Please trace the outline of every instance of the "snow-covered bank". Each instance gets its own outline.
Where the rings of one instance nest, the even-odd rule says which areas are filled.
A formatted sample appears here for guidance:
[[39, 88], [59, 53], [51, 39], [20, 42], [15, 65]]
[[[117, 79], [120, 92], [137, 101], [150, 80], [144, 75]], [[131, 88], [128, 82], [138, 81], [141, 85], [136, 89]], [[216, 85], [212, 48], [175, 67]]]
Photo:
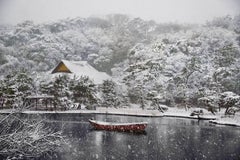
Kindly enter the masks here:
[[[99, 107], [95, 110], [75, 110], [57, 111], [44, 111], [36, 110], [38, 111], [32, 110], [26, 110], [21, 112], [21, 113], [30, 114], [51, 114], [57, 113], [59, 114], [64, 113], [68, 113], [75, 114], [73, 113], [80, 114], [101, 114], [107, 114], [120, 115], [137, 116], [157, 117], [161, 117], [165, 115], [157, 110], [144, 110], [137, 108], [139, 109], [133, 108], [107, 108]], [[0, 110], [0, 113], [11, 113], [15, 111], [11, 110], [7, 109], [9, 110]]]
[[215, 120], [211, 120], [208, 122], [220, 125], [227, 125], [240, 127], [240, 116], [238, 115], [233, 116], [235, 117], [222, 117]]
[[199, 116], [199, 117], [195, 115], [196, 116], [191, 116], [191, 114], [193, 111], [193, 109], [187, 109], [189, 110], [174, 108], [169, 108], [163, 115], [166, 117], [171, 117], [184, 118], [195, 119], [199, 119], [199, 118], [203, 120], [213, 120], [217, 118], [217, 117], [209, 113], [205, 113], [204, 115]]
[[[21, 113], [28, 114], [69, 114], [67, 113], [74, 114], [103, 114], [120, 115], [131, 116], [152, 117], [171, 117], [184, 118], [193, 119], [210, 120], [209, 122], [211, 123], [224, 125], [239, 126], [240, 126], [240, 114], [236, 114], [235, 116], [229, 117], [224, 117], [222, 112], [218, 113], [217, 115], [213, 115], [210, 113], [206, 113], [202, 115], [199, 117], [195, 115], [196, 116], [190, 116], [193, 110], [191, 109], [188, 110], [176, 108], [170, 108], [165, 112], [163, 113], [157, 110], [151, 110], [143, 109], [135, 107], [131, 108], [107, 108], [99, 107], [95, 110], [77, 110], [57, 111], [40, 111], [26, 110], [21, 112]], [[7, 114], [12, 113], [15, 111], [13, 110], [10, 109], [6, 110], [0, 110], [0, 115], [2, 112], [2, 114], [6, 113]]]
[[[103, 114], [123, 115], [131, 116], [156, 117], [176, 117], [183, 118], [198, 119], [198, 117], [196, 116], [190, 116], [192, 110], [188, 110], [175, 108], [170, 108], [165, 112], [163, 113], [158, 110], [156, 110], [142, 109], [138, 107], [126, 108], [109, 108], [99, 107], [95, 110], [76, 110], [56, 111], [42, 111], [26, 110], [21, 112], [21, 113], [30, 114], [50, 114], [59, 113], [57, 114], [66, 113], [81, 113]], [[200, 116], [203, 119], [216, 119], [216, 116], [213, 116], [209, 114], [208, 114]], [[13, 110], [0, 110], [0, 113], [9, 113], [13, 112]]]

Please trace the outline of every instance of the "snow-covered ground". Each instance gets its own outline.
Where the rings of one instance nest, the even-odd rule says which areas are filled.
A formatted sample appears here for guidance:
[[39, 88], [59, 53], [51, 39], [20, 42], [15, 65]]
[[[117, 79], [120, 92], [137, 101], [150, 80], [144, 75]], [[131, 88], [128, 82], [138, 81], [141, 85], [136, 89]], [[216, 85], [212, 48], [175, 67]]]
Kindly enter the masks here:
[[234, 115], [236, 116], [228, 117], [221, 117], [215, 120], [211, 120], [208, 122], [221, 125], [227, 125], [236, 126], [240, 127], [240, 115]]
[[[181, 118], [198, 119], [198, 116], [190, 116], [190, 115], [194, 109], [188, 109], [188, 110], [177, 108], [170, 108], [166, 111], [163, 113], [158, 110], [152, 110], [144, 109], [144, 110], [136, 106], [134, 106], [130, 108], [109, 108], [99, 107], [95, 110], [77, 110], [57, 111], [36, 111], [30, 110], [22, 111], [22, 113], [28, 114], [32, 114], [59, 113], [77, 113], [75, 114], [80, 113], [85, 114], [83, 113], [103, 114], [124, 115], [131, 116], [135, 116], [156, 117], [176, 117]], [[213, 115], [209, 112], [204, 112], [204, 114], [200, 116], [201, 119], [210, 120], [209, 122], [212, 123], [225, 125], [238, 126], [240, 127], [240, 113], [238, 113], [234, 116], [229, 117], [225, 117], [224, 114], [223, 109], [222, 112], [220, 112], [215, 115]], [[14, 112], [13, 110], [9, 109], [7, 110], [0, 110], [0, 113], [9, 113]]]

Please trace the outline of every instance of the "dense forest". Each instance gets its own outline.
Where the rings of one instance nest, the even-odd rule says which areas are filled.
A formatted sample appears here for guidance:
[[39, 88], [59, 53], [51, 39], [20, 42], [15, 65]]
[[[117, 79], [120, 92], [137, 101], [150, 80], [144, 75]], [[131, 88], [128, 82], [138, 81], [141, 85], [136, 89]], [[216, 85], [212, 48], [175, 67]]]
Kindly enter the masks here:
[[[103, 106], [113, 106], [118, 107], [133, 103], [140, 104], [142, 107], [149, 106], [154, 103], [156, 99], [160, 102], [172, 106], [181, 103], [187, 103], [191, 105], [197, 105], [197, 99], [208, 96], [217, 95], [227, 91], [230, 91], [236, 94], [240, 94], [240, 15], [234, 17], [228, 16], [216, 18], [202, 25], [167, 23], [160, 24], [153, 21], [145, 21], [139, 18], [134, 18], [119, 14], [115, 14], [101, 18], [97, 17], [83, 18], [65, 19], [55, 22], [40, 24], [35, 24], [31, 21], [26, 21], [15, 26], [0, 26], [0, 62], [1, 92], [6, 92], [3, 94], [14, 94], [21, 98], [27, 95], [43, 93], [50, 94], [60, 97], [59, 101], [66, 99], [75, 102], [90, 104], [100, 104]], [[98, 87], [93, 82], [85, 77], [73, 80], [62, 76], [51, 82], [45, 80], [46, 72], [52, 69], [62, 59], [75, 61], [82, 60], [87, 61], [98, 70], [106, 72], [114, 78]], [[82, 95], [81, 100], [72, 95]], [[18, 100], [14, 99], [10, 104], [14, 104]], [[61, 89], [55, 90], [60, 87]]]

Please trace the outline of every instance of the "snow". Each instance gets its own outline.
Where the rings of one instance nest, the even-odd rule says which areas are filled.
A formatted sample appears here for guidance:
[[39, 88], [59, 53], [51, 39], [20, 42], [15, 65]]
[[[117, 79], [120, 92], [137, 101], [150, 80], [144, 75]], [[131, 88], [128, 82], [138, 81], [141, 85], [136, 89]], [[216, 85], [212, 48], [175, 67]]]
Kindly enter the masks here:
[[54, 98], [54, 96], [44, 95], [36, 95], [32, 96], [27, 96], [26, 99], [37, 99], [38, 98], [39, 99], [44, 98], [42, 99], [47, 98]]
[[[80, 110], [55, 111], [40, 111], [28, 110], [22, 111], [22, 113], [27, 114], [56, 114], [103, 114], [118, 115], [131, 116], [152, 117], [172, 117], [179, 118], [198, 119], [198, 116], [190, 116], [191, 112], [198, 109], [198, 108], [189, 109], [187, 110], [174, 107], [169, 107], [167, 111], [163, 113], [157, 110], [150, 110], [144, 109], [144, 110], [140, 108], [136, 105], [132, 105], [132, 107], [130, 108], [111, 108], [99, 107], [98, 106], [96, 110], [88, 110], [84, 109]], [[201, 120], [209, 120], [210, 123], [225, 125], [238, 126], [240, 127], [240, 113], [236, 113], [236, 115], [235, 116], [227, 117], [224, 116], [224, 112], [222, 109], [222, 112], [218, 112], [215, 116], [210, 113], [211, 112], [207, 113], [204, 111], [204, 115], [200, 115]], [[2, 109], [4, 110], [0, 110], [0, 114], [5, 114], [12, 113], [15, 111], [11, 109]]]
[[[191, 109], [187, 109], [189, 110], [174, 108], [169, 108], [169, 110], [165, 112], [164, 111], [164, 116], [167, 117], [174, 117], [183, 118], [198, 119], [198, 116], [194, 115], [196, 116], [190, 116], [190, 114], [197, 108]], [[213, 115], [209, 113], [205, 113], [205, 114], [200, 116], [201, 119], [205, 119], [207, 120], [212, 119], [216, 119], [216, 116]]]
[[221, 117], [215, 120], [210, 120], [210, 123], [212, 123], [221, 125], [225, 125], [236, 126], [240, 127], [240, 115], [236, 115], [232, 117]]
[[[82, 76], [86, 76], [90, 78], [92, 80], [97, 84], [101, 84], [104, 80], [111, 79], [111, 77], [104, 72], [100, 72], [98, 71], [90, 65], [89, 65], [87, 61], [72, 61], [62, 60], [62, 61], [66, 66], [72, 73], [71, 76], [78, 76], [78, 77]], [[53, 76], [58, 76], [66, 73], [54, 73]]]
[[119, 126], [124, 125], [128, 125], [143, 124], [147, 124], [147, 122], [139, 122], [125, 123], [117, 123], [113, 122], [115, 123], [111, 122], [99, 121], [92, 120], [88, 120], [94, 123], [97, 123], [101, 125], [112, 125]]

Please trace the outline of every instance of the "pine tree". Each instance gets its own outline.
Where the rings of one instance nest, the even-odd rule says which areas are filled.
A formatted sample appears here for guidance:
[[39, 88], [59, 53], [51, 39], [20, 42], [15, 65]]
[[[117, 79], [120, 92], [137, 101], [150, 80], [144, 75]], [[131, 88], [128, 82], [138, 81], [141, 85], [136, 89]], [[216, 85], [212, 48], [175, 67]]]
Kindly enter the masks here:
[[84, 104], [89, 108], [90, 108], [95, 104], [97, 103], [96, 91], [95, 84], [87, 77], [83, 76], [83, 77], [72, 79], [70, 83], [70, 90], [72, 93], [72, 98], [75, 103]]
[[103, 99], [102, 106], [107, 107], [116, 107], [120, 104], [119, 103], [117, 96], [116, 89], [116, 84], [111, 80], [105, 80], [102, 85], [102, 97]]
[[70, 92], [69, 86], [70, 80], [67, 76], [57, 76], [55, 80], [48, 83], [42, 83], [40, 86], [40, 90], [43, 94], [52, 95], [54, 96], [54, 106], [61, 106], [63, 110], [64, 109], [68, 109], [70, 106], [70, 104], [72, 102], [69, 101], [71, 93]]
[[31, 95], [34, 91], [34, 87], [33, 80], [31, 77], [29, 77], [28, 73], [24, 71], [23, 71], [19, 73], [14, 72], [4, 77], [4, 79], [0, 82], [1, 84], [0, 90], [1, 96], [2, 96], [6, 99], [5, 100], [4, 106], [8, 107], [21, 108], [23, 105], [24, 100], [27, 96]]

